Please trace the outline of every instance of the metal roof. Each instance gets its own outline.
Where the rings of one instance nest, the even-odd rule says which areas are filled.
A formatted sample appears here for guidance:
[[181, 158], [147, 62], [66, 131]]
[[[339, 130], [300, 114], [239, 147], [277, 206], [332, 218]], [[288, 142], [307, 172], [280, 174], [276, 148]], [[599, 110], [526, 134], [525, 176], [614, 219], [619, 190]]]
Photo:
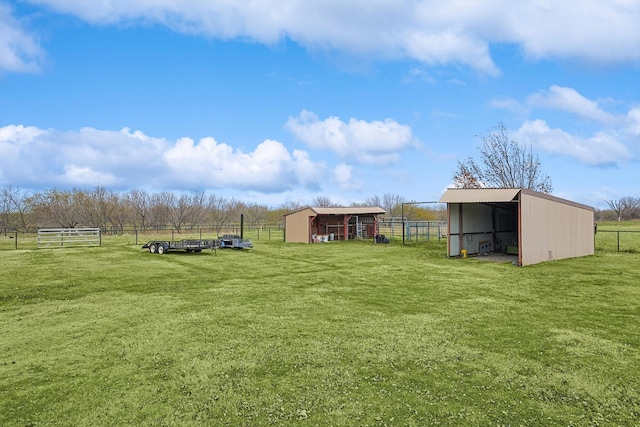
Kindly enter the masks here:
[[288, 213], [283, 216], [291, 215], [308, 209], [317, 215], [359, 215], [386, 214], [387, 211], [379, 207], [314, 207], [308, 206]]
[[329, 208], [317, 207], [310, 207], [316, 214], [325, 215], [356, 215], [379, 214], [386, 214], [385, 210], [379, 207], [338, 207], [334, 208], [328, 207]]
[[522, 189], [516, 188], [485, 188], [469, 189], [449, 188], [438, 201], [441, 203], [471, 203], [510, 202], [515, 200]]

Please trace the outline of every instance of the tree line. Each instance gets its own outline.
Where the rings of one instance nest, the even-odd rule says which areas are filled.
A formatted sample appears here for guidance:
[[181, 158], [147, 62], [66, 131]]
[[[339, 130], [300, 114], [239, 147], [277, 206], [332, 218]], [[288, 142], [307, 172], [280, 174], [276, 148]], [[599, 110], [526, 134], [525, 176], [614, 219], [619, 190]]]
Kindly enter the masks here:
[[[26, 191], [10, 185], [0, 189], [0, 230], [32, 231], [38, 228], [53, 227], [97, 227], [105, 232], [121, 233], [130, 228], [138, 230], [160, 230], [170, 228], [179, 231], [186, 231], [210, 226], [218, 232], [239, 223], [242, 214], [246, 226], [253, 227], [268, 225], [282, 227], [285, 214], [304, 207], [300, 202], [289, 202], [276, 207], [246, 203], [237, 199], [223, 197], [201, 191], [189, 193], [151, 192], [141, 189], [134, 189], [124, 192], [118, 192], [99, 185], [90, 190], [77, 188], [66, 190], [54, 188], [38, 192]], [[353, 203], [349, 206], [379, 206], [386, 210], [389, 217], [398, 217], [402, 214], [405, 198], [392, 194], [370, 196], [361, 203]], [[404, 216], [416, 220], [441, 220], [445, 218], [445, 210], [441, 207], [405, 205]], [[337, 207], [328, 197], [318, 196], [312, 201], [311, 206], [320, 207]]]
[[640, 198], [632, 197], [623, 197], [619, 199], [606, 200], [606, 202], [610, 209], [610, 213], [601, 219], [611, 219], [619, 221], [626, 220], [640, 219]]

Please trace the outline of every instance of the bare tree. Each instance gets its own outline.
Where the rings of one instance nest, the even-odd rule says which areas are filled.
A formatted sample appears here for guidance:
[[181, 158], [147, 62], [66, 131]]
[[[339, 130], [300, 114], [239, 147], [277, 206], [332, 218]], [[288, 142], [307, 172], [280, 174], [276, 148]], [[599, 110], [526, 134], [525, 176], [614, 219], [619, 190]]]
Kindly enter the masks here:
[[190, 195], [189, 214], [189, 220], [191, 224], [191, 228], [197, 227], [202, 225], [206, 222], [207, 216], [207, 198], [204, 192], [200, 191], [201, 192], [195, 192]]
[[363, 204], [363, 206], [375, 207], [376, 206], [381, 208], [383, 204], [381, 199], [380, 196], [376, 195], [371, 195], [373, 196], [368, 196], [365, 200]]
[[312, 206], [317, 207], [332, 207], [336, 206], [330, 199], [329, 197], [323, 196], [316, 196], [312, 201]]
[[382, 197], [375, 195], [368, 196], [362, 203], [352, 203], [351, 206], [356, 207], [381, 207], [387, 211], [387, 216], [401, 216], [402, 209], [402, 205], [405, 201], [404, 197], [391, 193], [385, 193]]
[[226, 210], [227, 203], [227, 199], [223, 197], [217, 196], [214, 194], [210, 194], [207, 200], [206, 207], [209, 217], [211, 224], [215, 226], [217, 234], [220, 234], [222, 230], [228, 222], [230, 218]]
[[628, 219], [632, 219], [640, 217], [640, 198], [628, 197], [623, 197], [616, 200], [607, 200], [605, 201], [611, 210], [615, 213], [617, 217], [617, 221], [620, 221]]
[[624, 206], [622, 199], [617, 199], [619, 200], [607, 200], [605, 201], [610, 208], [616, 215], [617, 217], [617, 221], [622, 221], [622, 217]]
[[188, 229], [192, 230], [204, 223], [206, 216], [206, 198], [204, 192], [198, 192], [190, 194], [181, 194], [178, 196], [172, 193], [167, 196], [168, 206], [168, 217], [169, 221], [178, 232], [183, 229]]
[[458, 161], [458, 170], [453, 174], [454, 187], [459, 188], [524, 188], [551, 194], [552, 186], [549, 176], [543, 174], [538, 156], [532, 150], [511, 139], [505, 125], [501, 122], [487, 135], [482, 137], [483, 146], [480, 150], [480, 163], [476, 162], [473, 158], [469, 158], [463, 162]]
[[193, 211], [191, 197], [187, 194], [182, 194], [177, 196], [171, 192], [168, 201], [168, 219], [172, 226], [179, 232], [189, 224], [192, 211]]
[[640, 198], [628, 197], [624, 197], [622, 200], [624, 208], [624, 217], [627, 219], [634, 219], [640, 217]]
[[146, 230], [148, 226], [148, 219], [151, 213], [151, 197], [145, 190], [139, 189], [132, 189], [127, 196], [128, 202], [133, 212], [133, 218], [134, 226], [142, 230]]
[[302, 208], [304, 206], [298, 201], [286, 201], [277, 209], [287, 212], [295, 211]]
[[73, 195], [73, 203], [75, 207], [79, 222], [83, 225], [97, 227], [106, 232], [110, 227], [114, 229], [115, 223], [115, 215], [119, 207], [120, 202], [118, 194], [113, 191], [98, 185], [91, 191], [87, 191], [79, 189], [74, 189], [72, 193]]
[[12, 190], [11, 185], [2, 189], [0, 193], [0, 229], [5, 230], [9, 227], [10, 221], [10, 217], [12, 210], [12, 205], [10, 197]]
[[130, 224], [134, 217], [127, 195], [119, 193], [110, 190], [106, 202], [109, 206], [107, 220], [111, 228], [111, 233], [123, 233], [126, 225]]
[[8, 227], [25, 230], [29, 228], [30, 213], [32, 212], [34, 199], [31, 193], [27, 191], [22, 191], [18, 188], [10, 185], [3, 189], [0, 195], [0, 226], [4, 227]]
[[402, 214], [402, 205], [406, 200], [401, 196], [389, 193], [385, 193], [382, 198], [382, 202], [381, 207], [387, 211], [387, 216], [394, 217], [400, 217]]
[[166, 227], [169, 222], [169, 207], [176, 196], [172, 193], [168, 192], [155, 193], [151, 194], [150, 205], [149, 225], [158, 230]]
[[39, 226], [55, 226], [68, 228], [72, 228], [79, 224], [80, 220], [78, 216], [76, 207], [74, 203], [74, 195], [71, 191], [56, 189], [52, 189], [40, 194], [35, 195], [34, 208], [34, 212]]
[[240, 216], [246, 208], [246, 204], [243, 202], [236, 199], [233, 197], [228, 200], [225, 206], [225, 209], [230, 220], [231, 221], [237, 223], [240, 221]]
[[253, 204], [245, 207], [244, 211], [245, 219], [246, 223], [256, 227], [263, 225], [266, 221], [268, 217], [267, 213], [269, 210], [267, 206], [257, 204]]

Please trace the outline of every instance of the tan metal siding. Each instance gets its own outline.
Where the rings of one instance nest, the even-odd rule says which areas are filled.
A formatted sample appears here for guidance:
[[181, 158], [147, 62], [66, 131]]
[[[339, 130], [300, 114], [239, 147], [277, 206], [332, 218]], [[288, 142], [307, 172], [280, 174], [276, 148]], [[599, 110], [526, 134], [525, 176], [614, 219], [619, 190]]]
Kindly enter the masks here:
[[286, 236], [285, 241], [291, 243], [309, 243], [309, 237], [310, 233], [309, 226], [309, 218], [317, 215], [309, 208], [307, 208], [285, 216], [285, 230]]
[[[361, 215], [373, 218], [379, 214], [386, 214], [385, 210], [379, 207], [327, 208], [311, 207], [307, 207], [299, 210], [291, 212], [285, 216], [285, 242], [291, 242], [310, 243], [310, 236], [312, 231], [310, 228], [310, 217], [317, 217], [313, 232], [320, 234], [330, 234], [331, 232], [327, 227], [339, 225], [338, 234], [344, 237], [343, 233], [344, 216], [355, 215]], [[321, 223], [320, 229], [315, 230]]]
[[565, 203], [559, 203], [558, 201], [529, 194], [523, 193], [521, 197], [521, 262], [523, 266], [551, 260], [584, 256], [594, 254], [594, 213], [593, 209]]

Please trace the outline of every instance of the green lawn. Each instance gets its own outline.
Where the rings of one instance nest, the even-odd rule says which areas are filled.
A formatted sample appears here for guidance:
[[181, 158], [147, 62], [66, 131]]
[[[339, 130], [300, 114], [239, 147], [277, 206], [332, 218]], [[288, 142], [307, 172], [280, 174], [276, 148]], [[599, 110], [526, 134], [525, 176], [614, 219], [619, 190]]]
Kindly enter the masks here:
[[637, 253], [600, 253], [590, 257], [550, 262], [523, 268], [473, 259], [448, 259], [444, 243], [374, 245], [370, 242], [336, 242], [307, 245], [260, 240], [253, 250], [153, 255], [123, 238], [104, 238], [102, 247], [3, 251], [0, 274], [0, 426], [61, 425], [307, 425], [311, 426], [538, 425], [637, 425], [640, 415], [640, 258]]
[[640, 255], [640, 221], [622, 221], [620, 222], [602, 222], [598, 223], [598, 232], [595, 237], [595, 243], [596, 251], [614, 251], [635, 253]]

